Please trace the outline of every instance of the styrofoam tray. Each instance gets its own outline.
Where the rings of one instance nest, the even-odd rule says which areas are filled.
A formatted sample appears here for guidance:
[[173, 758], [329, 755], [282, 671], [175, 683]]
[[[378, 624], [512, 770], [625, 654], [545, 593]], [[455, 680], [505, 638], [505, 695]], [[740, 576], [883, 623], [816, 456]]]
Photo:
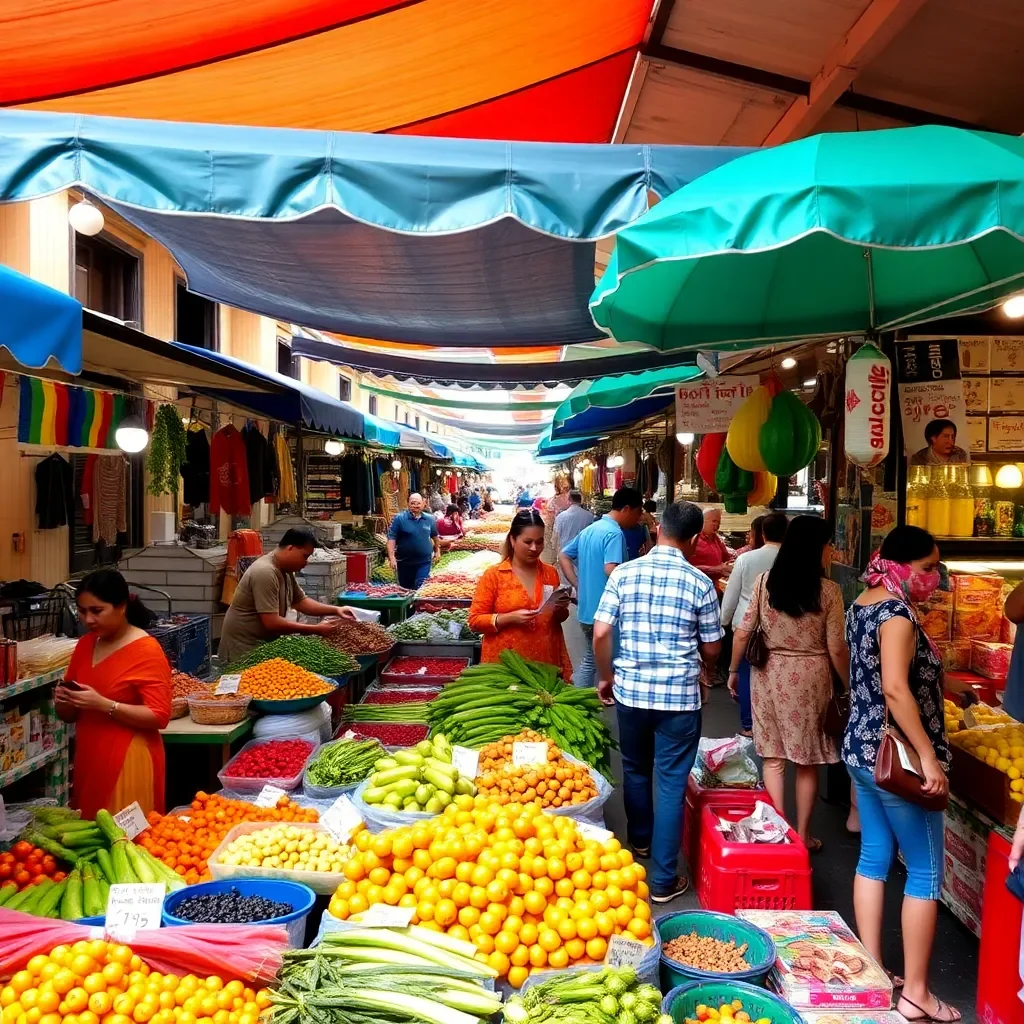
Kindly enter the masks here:
[[[283, 823], [275, 822], [243, 822], [231, 829], [207, 861], [209, 869], [215, 881], [236, 878], [280, 878], [302, 883], [321, 895], [331, 895], [344, 879], [342, 872], [319, 872], [220, 864], [219, 860], [231, 842], [240, 836], [268, 829]], [[323, 824], [301, 823], [301, 828], [314, 832], [327, 832]]]
[[253, 748], [272, 742], [280, 742], [276, 739], [259, 739], [247, 741], [217, 775], [223, 788], [240, 793], [258, 793], [268, 784], [273, 785], [289, 793], [301, 785], [305, 768], [316, 754], [319, 745], [315, 744], [297, 774], [289, 778], [255, 778], [232, 776], [231, 767], [241, 754]]

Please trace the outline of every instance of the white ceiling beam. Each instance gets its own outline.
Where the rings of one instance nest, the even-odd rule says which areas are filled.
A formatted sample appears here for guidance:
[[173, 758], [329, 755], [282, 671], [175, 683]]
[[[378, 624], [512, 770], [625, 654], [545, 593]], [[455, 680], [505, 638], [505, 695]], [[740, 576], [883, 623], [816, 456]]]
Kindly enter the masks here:
[[820, 120], [852, 84], [860, 71], [899, 33], [927, 0], [873, 0], [825, 61], [810, 83], [808, 96], [797, 98], [763, 141], [764, 146], [776, 145], [810, 134]]

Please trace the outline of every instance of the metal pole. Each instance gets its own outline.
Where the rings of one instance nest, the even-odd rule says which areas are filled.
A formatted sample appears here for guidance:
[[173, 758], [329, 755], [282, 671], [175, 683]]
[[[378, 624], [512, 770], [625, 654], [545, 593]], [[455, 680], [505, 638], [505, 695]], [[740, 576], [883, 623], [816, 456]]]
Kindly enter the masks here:
[[300, 517], [305, 518], [306, 461], [304, 447], [303, 429], [301, 422], [296, 426], [296, 462], [298, 511]]

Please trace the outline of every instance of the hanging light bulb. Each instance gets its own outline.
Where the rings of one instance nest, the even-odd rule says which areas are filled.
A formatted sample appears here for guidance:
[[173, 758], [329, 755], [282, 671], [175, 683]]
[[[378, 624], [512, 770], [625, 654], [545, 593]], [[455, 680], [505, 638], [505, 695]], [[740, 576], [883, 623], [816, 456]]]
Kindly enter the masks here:
[[620, 454], [615, 457], [615, 462], [614, 464], [616, 468], [620, 468], [625, 464], [625, 460], [624, 456]]
[[782, 359], [780, 365], [782, 369], [791, 369], [797, 366], [797, 360], [793, 357], [787, 357]]
[[1015, 319], [1024, 317], [1024, 294], [1020, 294], [1009, 297], [1003, 304], [1002, 307], [1004, 313], [1007, 317]]
[[123, 419], [117, 428], [115, 434], [115, 442], [122, 451], [132, 454], [144, 451], [149, 441], [149, 434], [141, 417], [131, 413]]
[[402, 463], [400, 459], [396, 458], [391, 462], [392, 469], [397, 471], [402, 469]]
[[615, 467], [616, 463], [615, 456], [613, 455], [607, 457], [605, 462], [606, 468], [610, 469]]
[[103, 230], [104, 224], [104, 217], [102, 212], [86, 198], [71, 207], [68, 212], [68, 222], [77, 233], [87, 236], [94, 236]]
[[1000, 467], [995, 477], [995, 486], [1002, 489], [1012, 490], [1020, 488], [1024, 483], [1024, 475], [1021, 470], [1016, 464], [1009, 463]]
[[344, 444], [340, 440], [333, 438], [328, 438], [324, 444], [324, 453], [330, 456], [339, 456], [344, 450]]
[[695, 439], [695, 434], [688, 432], [676, 433], [676, 439], [679, 444], [684, 446], [691, 445]]
[[442, 476], [443, 472], [441, 468], [436, 468], [435, 472], [438, 477]]

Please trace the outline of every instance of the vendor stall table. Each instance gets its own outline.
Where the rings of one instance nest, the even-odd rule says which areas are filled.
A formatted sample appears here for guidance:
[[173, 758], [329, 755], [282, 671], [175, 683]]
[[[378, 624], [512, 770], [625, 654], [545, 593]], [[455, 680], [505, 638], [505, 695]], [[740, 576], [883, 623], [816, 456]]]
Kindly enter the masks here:
[[352, 607], [381, 612], [381, 624], [386, 626], [406, 620], [411, 605], [415, 599], [415, 595], [412, 591], [406, 596], [399, 596], [383, 598], [372, 598], [358, 592], [353, 593], [343, 592], [334, 600], [336, 604], [347, 605]]
[[[190, 802], [194, 793], [200, 789], [212, 792], [220, 788], [216, 775], [232, 757], [231, 746], [250, 734], [253, 728], [253, 718], [247, 718], [240, 722], [221, 725], [206, 725], [194, 723], [188, 716], [170, 721], [161, 733], [167, 752], [166, 792], [167, 806], [173, 806], [177, 803]], [[192, 748], [198, 745], [206, 748], [206, 756], [198, 755]], [[169, 748], [180, 746], [186, 748], [178, 753]]]
[[161, 732], [165, 745], [184, 745], [188, 744], [211, 745], [219, 745], [222, 749], [221, 768], [230, 758], [230, 746], [232, 742], [248, 734], [254, 725], [251, 717], [240, 722], [222, 725], [206, 725], [194, 723], [188, 716], [171, 721]]

